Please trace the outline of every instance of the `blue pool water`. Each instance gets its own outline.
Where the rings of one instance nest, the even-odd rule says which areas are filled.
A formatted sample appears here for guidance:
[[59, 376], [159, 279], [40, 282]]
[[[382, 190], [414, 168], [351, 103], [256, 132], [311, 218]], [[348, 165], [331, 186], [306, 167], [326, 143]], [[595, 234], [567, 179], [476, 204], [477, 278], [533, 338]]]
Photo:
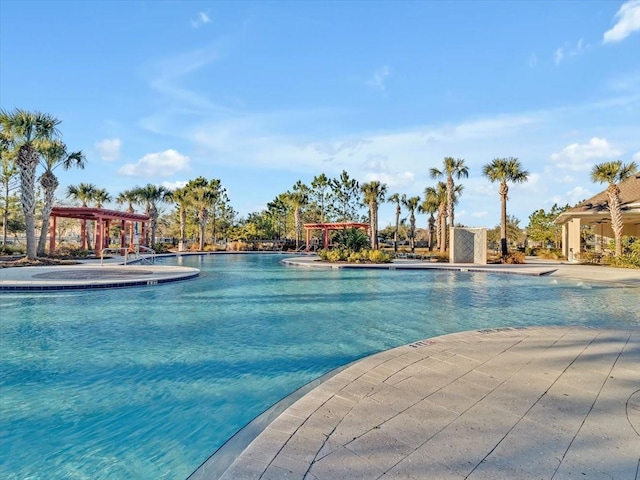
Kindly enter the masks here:
[[315, 270], [284, 266], [279, 255], [216, 255], [164, 259], [165, 263], [202, 268], [203, 276], [196, 280], [143, 288], [28, 294], [0, 294], [0, 479], [176, 479], [185, 478], [242, 426], [283, 397], [322, 374], [363, 356], [424, 338], [464, 330], [517, 325], [581, 325], [623, 327], [640, 325], [637, 309], [639, 288], [587, 287], [581, 284], [542, 278], [441, 271]]

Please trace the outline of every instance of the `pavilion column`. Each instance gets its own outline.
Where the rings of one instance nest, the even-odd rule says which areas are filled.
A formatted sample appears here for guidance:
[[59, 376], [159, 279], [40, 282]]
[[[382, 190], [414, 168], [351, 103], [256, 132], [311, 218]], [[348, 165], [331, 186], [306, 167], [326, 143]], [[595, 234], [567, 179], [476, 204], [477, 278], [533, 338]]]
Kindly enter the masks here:
[[50, 255], [54, 253], [55, 253], [55, 241], [56, 223], [57, 217], [52, 215], [50, 218], [49, 235], [50, 235], [49, 242], [49, 253]]
[[323, 227], [323, 248], [326, 250], [328, 250], [329, 242], [329, 230], [327, 226]]
[[126, 231], [126, 222], [125, 220], [121, 220], [120, 239], [120, 244], [121, 250], [120, 254], [123, 255], [125, 254]]
[[105, 223], [105, 226], [104, 247], [109, 249], [111, 241], [110, 232], [110, 219], [107, 219]]
[[146, 222], [142, 222], [142, 233], [140, 245], [146, 246]]
[[101, 245], [103, 244], [104, 233], [103, 228], [103, 221], [101, 217], [98, 217], [96, 221], [95, 234], [95, 251], [96, 255], [100, 255], [102, 249]]
[[87, 223], [85, 219], [84, 218], [81, 222], [81, 246], [82, 250], [87, 249]]
[[128, 246], [129, 251], [132, 251], [134, 243], [135, 233], [135, 226], [136, 222], [131, 221], [129, 228], [129, 248]]
[[308, 253], [309, 250], [310, 238], [310, 229], [306, 228], [305, 227], [306, 239], [306, 245], [305, 249]]

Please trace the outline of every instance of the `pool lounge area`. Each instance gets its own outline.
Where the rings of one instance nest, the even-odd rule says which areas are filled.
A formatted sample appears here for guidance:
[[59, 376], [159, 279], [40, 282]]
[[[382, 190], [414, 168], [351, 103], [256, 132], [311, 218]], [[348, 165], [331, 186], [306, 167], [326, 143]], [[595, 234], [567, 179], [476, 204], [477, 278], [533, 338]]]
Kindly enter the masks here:
[[[187, 478], [218, 478], [230, 466], [225, 478], [340, 478], [377, 478], [380, 466], [351, 464], [351, 460], [367, 459], [367, 448], [384, 449], [394, 458], [413, 460], [408, 438], [391, 440], [381, 432], [390, 418], [356, 435], [359, 441], [323, 443], [317, 452], [298, 440], [313, 441], [308, 427], [324, 417], [330, 426], [338, 418], [335, 435], [352, 435], [339, 429], [358, 418], [360, 407], [368, 424], [369, 407], [378, 404], [397, 413], [399, 403], [413, 401], [406, 409], [432, 404], [436, 394], [445, 399], [449, 388], [459, 394], [472, 376], [488, 375], [478, 364], [493, 339], [513, 353], [526, 344], [531, 351], [554, 352], [553, 346], [576, 340], [587, 352], [572, 347], [573, 362], [549, 386], [557, 388], [571, 379], [571, 387], [592, 392], [595, 383], [575, 384], [587, 370], [604, 371], [606, 365], [580, 364], [601, 348], [620, 348], [617, 367], [626, 385], [606, 379], [602, 392], [624, 395], [638, 382], [638, 312], [627, 304], [637, 298], [640, 276], [632, 272], [582, 271], [582, 280], [570, 265], [531, 265], [525, 276], [472, 271], [424, 270], [418, 265], [410, 269], [311, 269], [304, 265], [312, 257], [296, 257], [297, 267], [281, 265], [282, 255], [197, 255], [163, 260], [166, 266], [202, 271], [195, 281], [143, 285], [137, 288], [42, 293], [42, 305], [31, 302], [31, 293], [0, 294], [3, 309], [22, 317], [3, 324], [2, 347], [10, 346], [2, 373], [11, 371], [1, 385], [6, 396], [1, 417], [7, 419], [0, 455], [0, 473], [8, 479], [45, 471], [50, 478], [65, 478], [71, 473], [90, 478]], [[352, 365], [327, 380], [282, 413], [236, 461], [208, 456], [255, 416], [303, 385], [346, 364]], [[423, 396], [392, 391], [410, 383], [402, 372], [416, 370], [444, 382], [434, 365], [441, 365], [452, 376], [446, 384], [430, 383]], [[542, 355], [521, 366], [517, 377], [528, 385], [539, 376], [536, 367], [554, 363]], [[457, 412], [449, 401], [439, 406], [458, 414], [438, 438], [470, 419], [475, 407], [488, 405], [477, 398], [468, 412]], [[100, 304], [102, 324], [70, 310], [89, 301]], [[616, 432], [635, 443], [632, 420], [620, 423], [620, 409], [614, 409]], [[328, 395], [317, 410], [300, 411], [300, 402], [316, 399]], [[627, 396], [627, 418], [637, 418], [637, 397]], [[515, 383], [513, 375], [487, 393], [491, 398]], [[43, 442], [24, 439], [24, 432], [42, 429]], [[402, 366], [407, 348], [413, 356], [420, 349], [422, 359]], [[488, 456], [469, 478], [482, 478]], [[507, 288], [513, 297], [501, 303], [496, 297]], [[424, 465], [403, 478], [422, 478]], [[47, 394], [45, 406], [26, 397]], [[550, 411], [540, 398], [530, 406]], [[599, 411], [603, 397], [598, 396], [590, 411]], [[532, 423], [524, 414], [514, 428]], [[553, 364], [546, 374], [555, 375], [561, 363]], [[367, 475], [359, 477], [349, 468], [362, 468]], [[73, 362], [76, 356], [86, 359], [83, 366]], [[620, 347], [623, 336], [628, 335], [626, 346]], [[351, 388], [363, 394], [347, 395]], [[63, 439], [78, 445], [63, 446]], [[443, 459], [434, 458], [434, 469]], [[329, 414], [322, 406], [334, 407]]]

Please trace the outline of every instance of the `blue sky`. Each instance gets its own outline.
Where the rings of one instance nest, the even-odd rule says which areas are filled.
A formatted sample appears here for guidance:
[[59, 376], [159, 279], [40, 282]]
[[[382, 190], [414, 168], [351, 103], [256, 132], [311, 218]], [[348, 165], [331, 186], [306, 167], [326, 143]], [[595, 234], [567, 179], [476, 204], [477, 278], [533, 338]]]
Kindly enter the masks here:
[[[508, 209], [525, 227], [533, 210], [583, 200], [604, 188], [589, 181], [589, 169], [596, 163], [609, 160], [640, 161], [640, 1], [507, 1], [317, 2], [125, 1], [58, 1], [2, 0], [0, 7], [0, 107], [44, 111], [60, 118], [62, 137], [70, 150], [83, 150], [89, 160], [85, 170], [60, 172], [60, 198], [69, 184], [91, 182], [116, 196], [120, 191], [149, 182], [173, 187], [200, 175], [221, 180], [240, 216], [263, 209], [276, 195], [291, 188], [298, 179], [308, 184], [322, 171], [332, 178], [344, 169], [360, 181], [380, 180], [388, 184], [388, 191], [417, 195], [435, 183], [428, 175], [430, 167], [440, 167], [445, 156], [464, 158], [471, 172], [456, 211], [456, 220], [470, 226], [494, 226], [500, 222], [498, 189], [481, 175], [482, 166], [497, 157], [517, 156], [530, 173], [529, 183], [511, 187]], [[380, 212], [381, 228], [393, 221], [393, 206], [385, 205]]]

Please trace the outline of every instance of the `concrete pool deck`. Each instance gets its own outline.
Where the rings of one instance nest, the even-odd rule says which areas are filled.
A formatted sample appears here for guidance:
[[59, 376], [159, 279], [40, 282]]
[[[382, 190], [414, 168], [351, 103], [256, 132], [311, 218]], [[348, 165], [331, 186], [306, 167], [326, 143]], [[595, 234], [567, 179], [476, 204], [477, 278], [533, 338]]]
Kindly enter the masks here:
[[0, 268], [0, 292], [22, 292], [52, 290], [100, 289], [158, 285], [197, 277], [201, 271], [194, 268], [174, 266], [160, 266], [144, 264], [123, 265], [118, 262], [106, 263], [102, 266], [99, 261], [72, 265], [15, 267], [7, 268]]
[[192, 475], [189, 480], [281, 480], [285, 479], [334, 480], [373, 479], [413, 480], [460, 479], [637, 479], [640, 465], [640, 330], [611, 330], [576, 327], [497, 328], [457, 333], [419, 341], [368, 357], [337, 373], [295, 402], [266, 427], [221, 476], [214, 456]]

